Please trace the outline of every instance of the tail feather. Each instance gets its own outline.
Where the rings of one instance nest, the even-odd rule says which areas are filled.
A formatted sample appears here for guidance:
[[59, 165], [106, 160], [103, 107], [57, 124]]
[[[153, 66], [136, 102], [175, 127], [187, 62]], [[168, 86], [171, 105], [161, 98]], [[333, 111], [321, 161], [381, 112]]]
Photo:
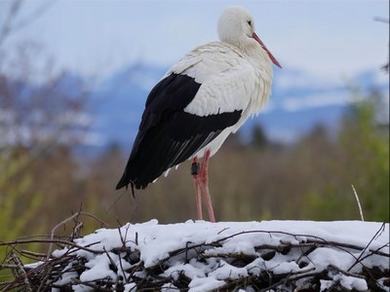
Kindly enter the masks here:
[[127, 177], [126, 172], [125, 172], [116, 186], [116, 190], [118, 190], [124, 187], [125, 187], [127, 191], [129, 185], [130, 184], [132, 195], [134, 198], [135, 196], [134, 183]]
[[118, 190], [124, 187], [126, 187], [127, 190], [129, 184], [132, 184], [130, 180], [127, 177], [125, 172], [119, 181], [116, 186], [116, 190]]

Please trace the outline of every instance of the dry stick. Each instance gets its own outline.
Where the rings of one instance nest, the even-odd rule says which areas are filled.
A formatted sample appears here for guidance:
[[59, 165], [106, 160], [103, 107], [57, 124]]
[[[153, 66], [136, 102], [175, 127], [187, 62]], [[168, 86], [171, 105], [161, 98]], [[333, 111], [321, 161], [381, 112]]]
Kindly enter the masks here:
[[[357, 260], [356, 264], [359, 263], [365, 267], [370, 278], [377, 283], [378, 283], [378, 279], [375, 278], [371, 273], [367, 267], [362, 264], [363, 260], [375, 254], [374, 252], [371, 252]], [[386, 244], [382, 246], [375, 250], [378, 251], [383, 248], [389, 246], [389, 243]]]
[[74, 241], [75, 238], [80, 237], [78, 236], [79, 228], [80, 228], [84, 225], [83, 224], [79, 219], [80, 217], [80, 213], [82, 210], [82, 205], [83, 203], [81, 201], [80, 206], [78, 212], [79, 215], [74, 219], [74, 224], [71, 235], [70, 236], [69, 240]]
[[20, 252], [22, 255], [26, 254], [30, 256], [35, 257], [38, 259], [42, 258], [46, 256], [46, 254], [42, 253], [35, 252], [27, 250], [20, 250]]
[[[357, 257], [351, 252], [347, 248], [351, 249], [351, 247], [345, 247], [334, 244], [334, 242], [322, 243], [318, 243], [320, 242], [313, 241], [313, 243], [316, 247], [320, 247], [324, 246], [329, 245], [347, 253], [353, 258], [356, 260], [354, 261], [359, 261]], [[383, 253], [379, 251], [381, 249], [378, 249], [373, 251], [371, 250], [370, 250], [372, 254], [376, 254], [381, 256], [390, 257], [390, 254]], [[362, 262], [362, 260], [360, 260], [360, 264], [364, 267], [367, 268]], [[296, 245], [291, 245], [291, 247], [299, 247], [300, 244]], [[308, 261], [312, 262], [308, 256], [305, 256], [310, 260]], [[360, 248], [361, 251], [364, 248]]]
[[121, 227], [119, 226], [117, 227], [120, 238], [122, 244], [122, 248], [126, 246], [125, 245], [126, 242], [122, 235], [121, 231]]
[[76, 235], [78, 235], [80, 230], [83, 226], [84, 225], [83, 222], [79, 222], [73, 229], [72, 234], [71, 236], [72, 240], [76, 237], [80, 237]]
[[[21, 236], [17, 238], [17, 240], [32, 239], [40, 239], [38, 238], [45, 239], [46, 239], [51, 235], [47, 234], [41, 234], [37, 235], [31, 235]], [[62, 237], [57, 237], [57, 239], [61, 238]], [[63, 236], [63, 238], [68, 238], [64, 236]]]
[[1, 288], [1, 292], [4, 292], [14, 290], [19, 287], [24, 285], [22, 284], [24, 283], [15, 283], [15, 281], [9, 281], [4, 283], [6, 284]]
[[73, 279], [74, 283], [84, 285], [94, 289], [94, 291], [108, 291], [108, 292], [112, 291], [112, 289], [100, 287], [100, 286], [94, 284], [93, 282], [96, 281], [104, 281], [107, 283], [111, 282], [111, 284], [116, 284], [110, 280], [109, 280], [106, 278], [100, 278], [102, 279], [98, 279], [90, 281], [81, 281], [77, 279]]
[[[71, 271], [75, 271], [76, 273], [75, 265], [71, 264], [73, 265], [71, 267], [67, 268], [66, 267], [68, 264], [69, 263], [65, 261], [64, 263], [65, 265], [64, 269], [60, 271], [60, 273], [56, 276], [52, 277], [49, 281], [48, 280], [47, 287], [55, 288], [54, 282], [55, 282], [64, 274]], [[60, 261], [56, 261], [58, 262], [52, 264], [51, 266], [56, 266], [61, 264], [61, 260], [61, 259], [65, 257], [65, 254], [64, 256], [60, 258]], [[68, 260], [71, 257], [67, 257]], [[72, 263], [72, 260], [70, 260], [71, 262]], [[62, 266], [61, 269], [63, 268]]]
[[[52, 231], [51, 229], [50, 239], [53, 240], [55, 233], [56, 229], [65, 224], [74, 218], [78, 216], [79, 216], [79, 211], [71, 216], [65, 219], [53, 227]], [[48, 259], [51, 253], [52, 249], [52, 243], [50, 243], [47, 254], [47, 259]]]
[[[305, 234], [295, 234], [287, 232], [281, 231], [250, 230], [252, 231], [244, 231], [233, 234], [225, 237], [213, 242], [207, 244], [203, 243], [190, 246], [186, 245], [186, 248], [182, 248], [169, 253], [169, 257], [165, 261], [174, 256], [178, 255], [182, 253], [188, 253], [188, 249], [195, 249], [199, 247], [215, 246], [219, 246], [219, 243], [226, 240], [242, 234], [259, 233], [268, 233], [272, 236], [272, 233], [276, 233], [293, 236], [294, 238], [301, 237], [310, 237], [315, 239], [307, 240], [300, 244], [288, 244], [292, 247], [302, 247], [302, 244], [320, 245], [328, 245], [333, 246], [349, 254], [358, 262], [360, 260], [347, 249], [363, 250], [363, 253], [368, 247], [367, 245], [365, 248], [358, 246], [354, 245], [345, 243], [340, 243], [332, 241], [328, 241], [318, 236], [309, 235]], [[390, 255], [379, 251], [380, 250], [369, 250], [373, 253], [383, 256], [390, 257]], [[380, 230], [379, 230], [374, 237], [375, 238]], [[273, 247], [276, 249], [278, 247]]]
[[229, 229], [230, 229], [230, 227], [226, 227], [224, 228], [217, 233], [218, 235]]
[[[176, 250], [169, 253], [169, 257], [177, 255], [182, 253], [189, 249], [200, 247], [213, 246], [220, 246], [220, 243], [227, 240], [240, 235], [258, 233], [267, 233], [271, 235], [274, 234], [280, 234], [292, 236], [296, 239], [299, 237], [313, 238], [310, 240], [306, 240], [305, 243], [312, 243], [332, 245], [331, 246], [348, 248], [358, 250], [363, 250], [364, 248], [360, 246], [355, 245], [346, 243], [341, 243], [333, 241], [328, 241], [318, 236], [311, 235], [307, 234], [295, 234], [287, 232], [281, 231], [257, 230], [250, 230], [248, 231], [244, 231], [238, 232], [215, 241], [210, 243], [203, 243], [197, 244]], [[389, 255], [381, 252], [377, 252], [377, 254], [385, 256], [389, 256]], [[290, 246], [294, 246], [291, 243]]]
[[330, 242], [318, 236], [307, 234], [296, 234], [288, 232], [283, 231], [263, 230], [249, 230], [247, 231], [243, 231], [235, 233], [231, 235], [227, 236], [215, 241], [215, 243], [219, 243], [226, 240], [240, 235], [256, 233], [266, 233], [270, 235], [274, 234], [278, 234], [287, 235], [294, 237], [296, 239], [299, 237], [304, 237], [313, 238], [319, 240], [323, 242]]
[[361, 275], [348, 272], [349, 271], [345, 271], [336, 266], [332, 265], [328, 265], [327, 270], [331, 271], [332, 269], [338, 272], [347, 276], [363, 279], [365, 279], [365, 277]]
[[361, 262], [365, 259], [371, 256], [376, 254], [375, 252], [379, 251], [384, 248], [387, 247], [389, 247], [389, 243], [387, 243], [383, 245], [376, 249], [377, 250], [371, 251], [366, 255], [360, 258], [358, 261]]
[[318, 275], [322, 273], [322, 270], [321, 272], [317, 272], [307, 273], [300, 275], [298, 275], [294, 277], [295, 274], [293, 274], [290, 278], [286, 279], [282, 279], [282, 280], [264, 289], [260, 290], [260, 292], [265, 291], [270, 291], [270, 289], [274, 288], [286, 282], [290, 282], [298, 280], [304, 278]]
[[[300, 276], [307, 277], [312, 275], [313, 273], [308, 273], [315, 270], [315, 267], [313, 267], [308, 269], [295, 272], [292, 272], [283, 274], [279, 274], [276, 276], [282, 277], [282, 279], [275, 283], [269, 282], [269, 286], [264, 290], [259, 290], [262, 291], [270, 291], [271, 288], [274, 288], [284, 283], [291, 282], [291, 281], [297, 279], [293, 277], [296, 276], [296, 277]], [[259, 277], [257, 276], [249, 275], [249, 276], [242, 278], [240, 278], [234, 281], [225, 284], [225, 285], [219, 288], [223, 288], [221, 289], [237, 288], [237, 286], [240, 282], [244, 282], [247, 286], [247, 283], [253, 281], [251, 280], [256, 279]], [[320, 272], [316, 272], [314, 273], [319, 273]]]
[[14, 246], [10, 247], [12, 248], [11, 257], [12, 255], [12, 253], [16, 253], [21, 256], [25, 257], [29, 259], [35, 260], [35, 261], [37, 260], [36, 256], [30, 255], [27, 253], [26, 254], [22, 253], [22, 250], [20, 250]]
[[[80, 267], [84, 267], [85, 268], [78, 260], [77, 256], [75, 255], [68, 255], [68, 252], [66, 253], [60, 257], [47, 262], [46, 261], [46, 266], [53, 268], [55, 273], [47, 283], [47, 287], [52, 287], [53, 283], [57, 281], [63, 274], [70, 271], [75, 271], [76, 273], [76, 269]], [[77, 267], [76, 265], [77, 262]], [[68, 265], [71, 264], [70, 266]]]
[[11, 256], [11, 261], [14, 262], [17, 267], [18, 274], [22, 276], [23, 277], [24, 285], [25, 285], [24, 290], [30, 292], [32, 292], [33, 291], [31, 287], [31, 285], [28, 279], [28, 277], [25, 270], [24, 269], [22, 263], [18, 257], [13, 253]]
[[[336, 247], [344, 251], [346, 251], [346, 249], [363, 250], [363, 247], [359, 247], [351, 244], [342, 243], [338, 243], [333, 241], [327, 241], [329, 242], [325, 242], [326, 243], [329, 245]], [[376, 250], [368, 250], [371, 252], [377, 255], [383, 256], [386, 257], [390, 257], [390, 254]], [[321, 242], [315, 241], [307, 241], [309, 242], [321, 244], [322, 243]], [[324, 242], [323, 241], [322, 244], [324, 244]]]
[[[51, 276], [51, 272], [53, 269], [57, 270], [62, 268], [57, 266], [62, 264], [62, 262], [67, 263], [66, 261], [69, 256], [68, 257], [66, 252], [64, 255], [57, 260], [47, 261], [43, 263], [37, 267], [34, 269], [39, 269], [39, 270], [44, 271], [44, 277], [40, 279], [40, 284], [37, 290], [35, 291], [42, 291], [42, 289], [46, 289], [50, 283], [50, 281], [47, 285], [47, 279]], [[13, 281], [13, 285], [11, 288], [15, 288], [21, 285], [20, 282], [18, 286], [17, 279]], [[25, 256], [27, 255], [24, 255], [20, 252], [13, 246], [13, 250], [21, 254], [21, 255]], [[3, 290], [6, 290], [11, 287], [8, 286]], [[31, 273], [31, 272], [34, 268], [32, 270], [27, 273]], [[17, 286], [14, 285], [16, 284]]]
[[[351, 273], [347, 271], [345, 271], [336, 266], [332, 265], [328, 265], [327, 270], [331, 272], [331, 270], [334, 270], [346, 276], [351, 277], [363, 279], [367, 282], [366, 277], [362, 275], [358, 274]], [[369, 273], [369, 275], [374, 282], [376, 282], [376, 284], [378, 284], [378, 280], [376, 279]], [[332, 288], [331, 291], [333, 291]]]
[[118, 269], [115, 263], [105, 248], [104, 246], [103, 249], [110, 262], [110, 265], [111, 263], [112, 267], [115, 267], [116, 271], [113, 271], [116, 273]]
[[37, 290], [39, 292], [43, 290], [44, 289], [46, 290], [44, 286], [46, 283], [53, 269], [53, 266], [52, 265], [48, 265], [47, 268], [47, 270], [45, 270], [45, 274], [43, 278], [44, 279], [40, 279], [40, 284]]
[[52, 244], [56, 243], [65, 245], [69, 245], [78, 249], [84, 250], [95, 254], [100, 254], [104, 252], [90, 249], [83, 246], [78, 245], [73, 242], [65, 240], [55, 239], [35, 239], [37, 240], [31, 239], [33, 240], [22, 240], [6, 241], [0, 242], [0, 246], [7, 246], [20, 244], [37, 243], [52, 243]]
[[[8, 291], [8, 289], [15, 289], [18, 287], [23, 285], [24, 284], [19, 281], [19, 275], [16, 279], [9, 284], [5, 286], [1, 287], [4, 288], [0, 291]], [[50, 265], [53, 262], [45, 262], [47, 263], [43, 263], [34, 269], [33, 267], [30, 271], [26, 272], [26, 275], [28, 276], [31, 272], [32, 271], [36, 269], [43, 270], [41, 269], [45, 270], [46, 266]], [[15, 246], [12, 246], [13, 251], [18, 253], [24, 256], [26, 256], [27, 255], [23, 255]], [[41, 280], [41, 284], [37, 291], [38, 291], [42, 288], [40, 288], [46, 280], [46, 276], [45, 279]], [[48, 275], [50, 274], [46, 273], [47, 276], [50, 276]], [[23, 267], [23, 270], [25, 270], [25, 267]], [[58, 266], [58, 261], [56, 261], [57, 263]]]
[[363, 214], [363, 213], [360, 201], [356, 190], [353, 184], [351, 184], [355, 198], [357, 202], [358, 207], [360, 215], [361, 221], [365, 221]]
[[[375, 239], [382, 233], [385, 228], [385, 222], [383, 222], [381, 226], [371, 239], [366, 246], [361, 252], [359, 256], [353, 264], [349, 267], [347, 271], [349, 272], [354, 266], [360, 262], [363, 255], [368, 248]], [[372, 252], [374, 251], [369, 250]]]
[[0, 264], [0, 268], [3, 269], [3, 268], [6, 269], [13, 269], [18, 268], [18, 265], [14, 264]]
[[310, 246], [307, 250], [304, 250], [304, 247], [306, 246], [301, 246], [299, 247], [302, 253], [296, 260], [295, 262], [299, 264], [302, 258], [304, 257], [315, 266], [315, 265], [312, 261], [309, 256], [309, 254], [316, 250], [320, 245], [318, 246], [314, 244], [315, 245]]
[[[0, 282], [0, 292], [11, 291], [11, 289], [13, 289], [16, 284], [15, 285], [15, 280], [11, 281]], [[17, 285], [19, 286], [23, 285], [21, 284]]]
[[[61, 226], [65, 224], [75, 218], [81, 216], [79, 215], [84, 215], [92, 218], [99, 222], [105, 226], [109, 226], [106, 223], [92, 214], [82, 211], [78, 211], [80, 212], [75, 213], [69, 217], [65, 219], [56, 225], [55, 225], [51, 231], [50, 239], [52, 240], [54, 239], [55, 231]], [[53, 243], [50, 243], [47, 254], [47, 259], [49, 259], [52, 251]]]
[[22, 251], [17, 250], [19, 249], [14, 248], [14, 251], [19, 254], [19, 255], [32, 260], [39, 260], [42, 258], [38, 258], [34, 256], [30, 255], [27, 253], [22, 253]]
[[[128, 228], [126, 231], [125, 238], [123, 238], [120, 227], [118, 227], [118, 230], [122, 244], [122, 249], [125, 250], [126, 250], [126, 240]], [[123, 277], [126, 283], [128, 283], [128, 281], [125, 274], [122, 262], [122, 259], [119, 251], [119, 255], [118, 255], [120, 267], [123, 275]]]
[[[288, 232], [277, 232], [271, 231], [274, 233], [279, 233], [286, 234], [297, 237], [308, 237], [315, 238], [315, 240], [306, 240], [301, 243], [312, 243], [330, 245], [338, 248], [344, 251], [346, 251], [347, 250], [341, 248], [341, 247], [346, 248], [357, 250], [361, 250], [364, 248], [363, 247], [347, 243], [346, 243], [331, 241], [326, 240], [318, 236], [299, 234], [293, 235], [295, 234], [288, 234]], [[390, 254], [382, 253], [384, 252], [374, 251], [374, 253], [383, 256], [390, 257]], [[294, 247], [294, 244], [289, 243], [290, 247]]]
[[129, 227], [130, 229], [130, 224], [128, 223], [126, 227], [125, 238], [124, 239], [126, 243]]

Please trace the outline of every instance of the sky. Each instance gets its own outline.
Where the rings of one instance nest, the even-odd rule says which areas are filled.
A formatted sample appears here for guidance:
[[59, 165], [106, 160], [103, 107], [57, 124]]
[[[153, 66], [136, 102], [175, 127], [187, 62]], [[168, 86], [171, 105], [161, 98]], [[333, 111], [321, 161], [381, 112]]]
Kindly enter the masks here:
[[[53, 57], [58, 67], [72, 70], [86, 76], [105, 76], [129, 64], [139, 62], [168, 67], [194, 47], [217, 39], [216, 24], [219, 16], [225, 7], [231, 5], [240, 5], [246, 7], [254, 16], [257, 31], [267, 46], [285, 68], [301, 69], [320, 76], [338, 78], [352, 75], [360, 71], [376, 68], [383, 65], [388, 55], [389, 30], [388, 25], [374, 20], [374, 17], [389, 18], [389, 2], [378, 0], [331, 0], [321, 1], [311, 0], [289, 1], [285, 0], [263, 1], [207, 1], [173, 0], [157, 1], [145, 0], [141, 1], [99, 0], [27, 0], [15, 22], [21, 21], [30, 15], [43, 4], [52, 3], [45, 12], [28, 25], [14, 33], [5, 44], [10, 50], [14, 44], [24, 40], [33, 40], [41, 44], [47, 54]], [[0, 25], [3, 24], [11, 0], [0, 0]]]

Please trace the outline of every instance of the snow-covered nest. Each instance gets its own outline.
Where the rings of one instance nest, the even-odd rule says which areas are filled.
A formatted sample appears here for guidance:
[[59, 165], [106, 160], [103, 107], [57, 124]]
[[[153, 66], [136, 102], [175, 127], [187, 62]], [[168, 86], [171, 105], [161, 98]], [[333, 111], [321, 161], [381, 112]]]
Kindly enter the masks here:
[[297, 221], [228, 222], [212, 223], [201, 221], [164, 225], [153, 220], [142, 224], [129, 224], [117, 229], [100, 229], [93, 233], [74, 240], [75, 245], [54, 251], [50, 259], [25, 267], [28, 282], [33, 291], [40, 285], [55, 291], [90, 291], [100, 289], [99, 291], [139, 291], [150, 290], [177, 291], [208, 291], [212, 290], [243, 291], [290, 291], [294, 290], [319, 291], [351, 290], [358, 291], [389, 291], [390, 280], [389, 269], [389, 224], [355, 221], [321, 222]]

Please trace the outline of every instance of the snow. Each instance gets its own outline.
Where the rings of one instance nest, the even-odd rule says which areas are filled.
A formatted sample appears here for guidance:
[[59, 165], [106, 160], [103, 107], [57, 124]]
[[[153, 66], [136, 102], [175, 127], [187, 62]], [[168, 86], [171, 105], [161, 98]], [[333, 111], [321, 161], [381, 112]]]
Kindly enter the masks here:
[[248, 276], [248, 272], [246, 268], [239, 268], [222, 261], [221, 263], [221, 267], [218, 268], [208, 275], [212, 277], [219, 280], [230, 279], [235, 280], [244, 277]]
[[165, 276], [169, 276], [173, 278], [175, 280], [177, 280], [182, 273], [189, 278], [193, 279], [196, 278], [201, 278], [205, 277], [205, 272], [200, 269], [197, 269], [194, 264], [194, 262], [190, 263], [192, 264], [178, 264], [171, 267], [167, 270], [164, 273]]
[[[72, 271], [70, 272], [65, 272], [61, 275], [60, 279], [55, 282], [56, 285], [63, 285], [67, 283], [72, 280], [72, 279], [77, 277], [79, 275], [76, 272]], [[66, 270], [70, 268], [70, 265], [68, 265], [65, 267], [65, 271]]]
[[368, 289], [367, 284], [365, 280], [360, 278], [343, 275], [337, 275], [333, 277], [333, 280], [338, 281], [340, 281], [342, 286], [349, 290], [355, 289], [359, 291], [365, 291]]
[[[232, 281], [251, 276], [258, 276], [264, 271], [277, 275], [329, 271], [329, 280], [321, 280], [321, 292], [330, 287], [336, 282], [346, 289], [364, 291], [368, 289], [365, 279], [340, 273], [347, 270], [351, 273], [362, 271], [362, 264], [353, 264], [360, 258], [374, 250], [378, 250], [383, 253], [389, 253], [389, 224], [384, 224], [384, 229], [380, 233], [382, 223], [354, 221], [315, 222], [309, 221], [218, 222], [214, 223], [203, 221], [190, 221], [174, 224], [158, 224], [157, 220], [139, 224], [128, 224], [118, 229], [100, 229], [93, 233], [75, 240], [76, 244], [97, 252], [93, 253], [85, 250], [73, 251], [80, 257], [86, 258], [85, 269], [79, 277], [81, 282], [109, 278], [116, 282], [120, 275], [129, 276], [128, 270], [141, 262], [147, 271], [166, 263], [166, 268], [162, 270], [160, 276], [177, 281], [183, 277], [187, 279], [189, 291], [207, 291], [219, 288]], [[388, 269], [388, 257], [378, 255], [363, 259], [362, 263], [369, 267], [377, 266], [381, 269]], [[114, 252], [126, 248], [133, 252], [138, 251], [138, 259], [133, 262], [122, 252]], [[303, 255], [301, 244], [313, 244], [313, 240], [319, 245], [307, 255]], [[236, 256], [250, 259], [250, 263], [234, 264], [228, 259]], [[68, 272], [57, 282], [61, 284], [70, 283], [75, 274]], [[163, 284], [164, 291], [177, 290], [173, 282]], [[134, 283], [125, 283], [124, 291], [135, 291], [136, 287]], [[68, 249], [53, 251], [53, 257], [61, 257]], [[140, 278], [147, 278], [145, 271], [137, 271], [134, 275]], [[87, 291], [86, 287], [80, 284], [71, 286], [79, 291]], [[340, 243], [344, 246], [338, 247], [331, 243]], [[361, 249], [351, 248], [353, 244]], [[362, 250], [369, 244], [363, 255]], [[113, 270], [111, 266], [115, 266], [118, 271]]]
[[215, 279], [216, 278], [209, 277], [205, 278], [196, 278], [191, 281], [189, 285], [189, 291], [193, 292], [197, 292], [210, 291], [214, 289], [216, 289], [224, 285], [225, 283], [224, 281], [220, 281]]
[[136, 285], [134, 284], [136, 283], [128, 283], [130, 284], [125, 284], [124, 291], [125, 292], [134, 291]]
[[355, 258], [353, 254], [349, 254], [344, 252], [340, 250], [336, 250], [329, 248], [318, 248], [311, 253], [310, 260], [318, 269], [322, 270], [326, 269], [330, 264], [344, 270], [351, 266], [355, 260]]
[[320, 291], [323, 292], [321, 291], [326, 291], [327, 289], [331, 288], [331, 287], [333, 283], [333, 281], [331, 280], [320, 280]]
[[117, 276], [109, 267], [110, 263], [110, 258], [115, 255], [111, 253], [111, 256], [108, 252], [107, 254], [104, 254], [98, 255], [94, 258], [87, 262], [85, 266], [89, 269], [82, 273], [80, 277], [80, 280], [84, 282], [85, 281], [91, 281], [104, 278], [106, 277], [110, 277], [111, 279], [116, 280]]

